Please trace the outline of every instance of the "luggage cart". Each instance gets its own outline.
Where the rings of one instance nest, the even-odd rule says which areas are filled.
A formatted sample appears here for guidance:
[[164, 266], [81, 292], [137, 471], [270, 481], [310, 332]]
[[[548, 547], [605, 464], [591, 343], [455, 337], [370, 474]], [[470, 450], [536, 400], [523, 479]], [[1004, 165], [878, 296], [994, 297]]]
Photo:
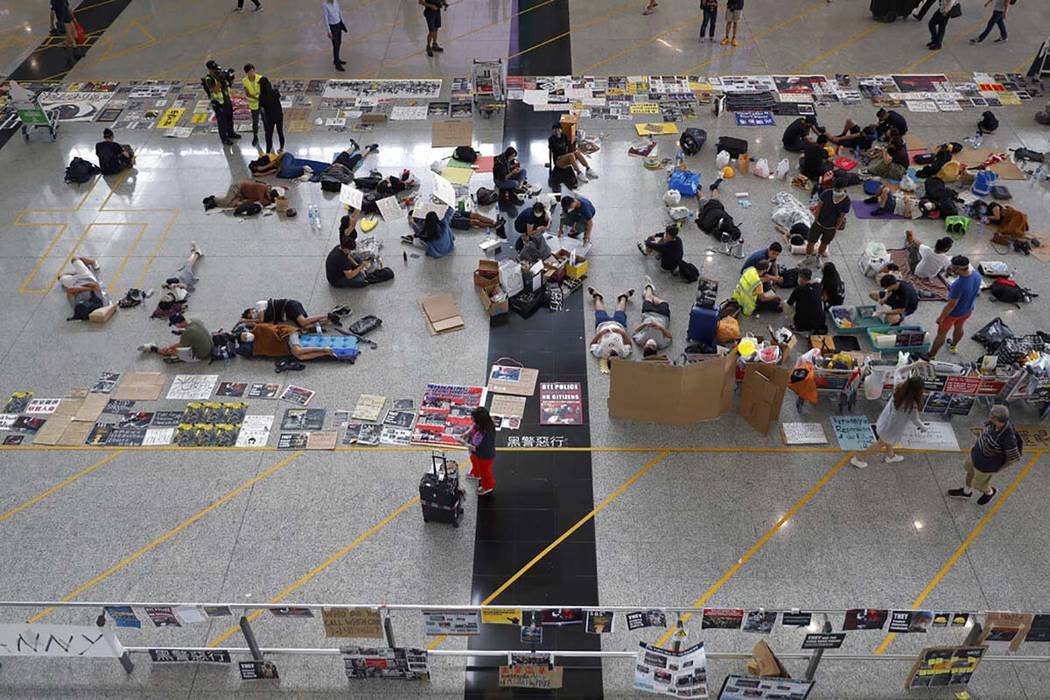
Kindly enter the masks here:
[[[839, 413], [852, 412], [856, 404], [857, 392], [863, 372], [861, 366], [857, 366], [850, 369], [833, 369], [814, 366], [814, 375], [816, 383], [818, 397], [828, 397], [837, 403]], [[803, 407], [806, 403], [802, 396], [796, 396], [796, 409], [801, 413]]]
[[491, 117], [493, 113], [506, 108], [506, 96], [504, 86], [503, 67], [501, 59], [494, 61], [482, 61], [474, 60], [472, 70], [472, 84], [474, 96], [474, 103], [483, 117], [487, 118]]
[[13, 107], [21, 124], [21, 131], [24, 138], [28, 141], [31, 132], [38, 128], [46, 128], [52, 142], [56, 139], [59, 126], [59, 116], [60, 112], [59, 108], [45, 109], [36, 96], [28, 90], [12, 81], [10, 88], [10, 95]]

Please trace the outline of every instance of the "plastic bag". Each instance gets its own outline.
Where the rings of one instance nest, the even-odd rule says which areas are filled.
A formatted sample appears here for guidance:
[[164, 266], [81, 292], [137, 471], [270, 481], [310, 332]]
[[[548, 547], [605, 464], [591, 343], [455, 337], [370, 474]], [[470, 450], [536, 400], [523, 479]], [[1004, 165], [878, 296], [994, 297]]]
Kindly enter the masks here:
[[682, 206], [678, 206], [669, 208], [668, 213], [671, 219], [676, 222], [684, 221], [692, 217], [692, 212], [688, 207]]
[[790, 170], [790, 162], [785, 158], [778, 162], [774, 175], [777, 180], [786, 180]]
[[440, 159], [432, 162], [430, 166], [430, 170], [437, 174], [441, 174], [444, 169], [445, 161]]
[[773, 210], [771, 217], [774, 223], [785, 230], [789, 230], [798, 223], [802, 223], [809, 227], [814, 221], [814, 217], [811, 211], [792, 195], [786, 192], [779, 192], [772, 197]]
[[916, 192], [917, 184], [910, 174], [906, 174], [901, 180], [899, 185], [899, 189], [904, 192]]
[[685, 170], [674, 170], [668, 181], [668, 188], [671, 190], [677, 190], [681, 196], [695, 197], [700, 184], [700, 174]]
[[885, 368], [870, 370], [864, 380], [863, 387], [864, 395], [867, 400], [877, 400], [881, 397], [887, 372]]
[[759, 158], [752, 168], [753, 173], [756, 177], [763, 178], [770, 178], [770, 168], [767, 159], [763, 158]]
[[997, 316], [973, 335], [972, 339], [984, 346], [987, 351], [991, 353], [996, 352], [1000, 344], [1006, 339], [1014, 336], [1013, 331]]
[[716, 155], [716, 164], [717, 168], [722, 169], [728, 165], [731, 159], [730, 155], [727, 151], [721, 150]]
[[673, 207], [679, 205], [681, 201], [681, 193], [676, 190], [668, 190], [663, 197], [664, 204], [668, 207]]
[[871, 241], [867, 245], [859, 262], [859, 266], [861, 271], [865, 276], [873, 278], [883, 267], [890, 262], [890, 256], [884, 244], [877, 241]]

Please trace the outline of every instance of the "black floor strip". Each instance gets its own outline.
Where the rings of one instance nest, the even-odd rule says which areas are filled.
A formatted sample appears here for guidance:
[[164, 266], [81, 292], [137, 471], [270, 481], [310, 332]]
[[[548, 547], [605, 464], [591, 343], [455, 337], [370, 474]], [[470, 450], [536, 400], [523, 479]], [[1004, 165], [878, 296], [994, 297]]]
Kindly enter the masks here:
[[[500, 452], [495, 465], [496, 492], [479, 500], [471, 600], [479, 604], [594, 508], [591, 453], [554, 453]], [[584, 292], [580, 290], [568, 297], [561, 312], [539, 311], [527, 321], [512, 312], [509, 318], [495, 319], [490, 326], [489, 364], [508, 356], [540, 371], [539, 382], [579, 382], [587, 401], [587, 358], [584, 334]], [[492, 601], [492, 605], [509, 606], [521, 604], [591, 607], [598, 605], [597, 567], [593, 520], [587, 522]], [[473, 657], [466, 674], [466, 698], [515, 697], [540, 695], [564, 698], [601, 698], [603, 693], [600, 659], [581, 659], [565, 664], [564, 688], [554, 692], [498, 689], [498, 668], [506, 659]], [[544, 183], [546, 172], [543, 161], [529, 160], [530, 142], [546, 139], [557, 114], [537, 112], [520, 102], [511, 102], [505, 115], [504, 144], [515, 144], [532, 181]], [[511, 55], [568, 31], [568, 3], [559, 1], [522, 15], [512, 31]], [[510, 59], [510, 75], [571, 75], [571, 47], [567, 36]], [[509, 436], [547, 439], [564, 438], [568, 447], [590, 446], [589, 426], [553, 427], [539, 425], [538, 393], [528, 400], [525, 417], [519, 431], [499, 435], [498, 446], [505, 446]], [[585, 634], [583, 624], [560, 627], [544, 626], [541, 650], [600, 650], [599, 636]], [[482, 635], [470, 638], [470, 649], [525, 649], [517, 626], [484, 625]], [[517, 13], [541, 0], [521, 0]]]

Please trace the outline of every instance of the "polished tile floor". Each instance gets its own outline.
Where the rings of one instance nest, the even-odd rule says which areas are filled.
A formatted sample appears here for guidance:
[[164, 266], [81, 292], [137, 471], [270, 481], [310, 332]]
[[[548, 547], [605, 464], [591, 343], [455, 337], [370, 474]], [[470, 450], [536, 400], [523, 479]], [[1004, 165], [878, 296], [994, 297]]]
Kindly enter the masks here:
[[[1047, 458], [1033, 453], [1001, 478], [997, 509], [944, 498], [962, 475], [959, 454], [911, 454], [904, 463], [854, 470], [839, 451], [749, 452], [741, 448], [780, 447], [779, 436], [760, 437], [735, 416], [685, 429], [609, 420], [605, 407], [608, 383], [592, 358], [587, 365], [594, 546], [599, 602], [608, 605], [693, 605], [819, 609], [912, 606], [990, 610], [1045, 610]], [[335, 241], [339, 202], [310, 184], [295, 185], [290, 196], [301, 210], [319, 206], [323, 230], [270, 217], [244, 221], [201, 211], [200, 199], [247, 175], [250, 146], [223, 151], [215, 138], [168, 139], [153, 129], [118, 134], [140, 154], [135, 173], [75, 187], [62, 182], [63, 167], [73, 155], [91, 156], [98, 125], [69, 124], [54, 144], [13, 138], [0, 154], [0, 396], [26, 389], [43, 398], [92, 382], [100, 371], [170, 370], [134, 349], [141, 341], [166, 339], [166, 329], [140, 308], [120, 313], [104, 327], [65, 322], [69, 307], [56, 290], [43, 291], [71, 249], [100, 258], [103, 279], [114, 289], [156, 286], [180, 265], [194, 239], [206, 250], [190, 312], [214, 328], [231, 325], [247, 303], [270, 296], [296, 296], [313, 312], [340, 302], [383, 317], [379, 351], [366, 351], [354, 366], [318, 365], [285, 380], [264, 363], [237, 362], [208, 368], [229, 381], [291, 381], [318, 392], [311, 406], [351, 409], [361, 393], [418, 399], [426, 382], [482, 383], [489, 355], [489, 324], [470, 285], [481, 235], [464, 231], [453, 255], [440, 260], [401, 257], [402, 226], [381, 224], [376, 232], [397, 278], [392, 284], [363, 291], [333, 291], [323, 281], [323, 256]], [[288, 452], [4, 449], [0, 454], [0, 599], [155, 600], [220, 602], [467, 603], [493, 592], [478, 589], [474, 496], [459, 529], [423, 525], [412, 499], [427, 455], [392, 451]], [[966, 40], [983, 21], [983, 9], [970, 2], [939, 53], [925, 52], [926, 29], [920, 23], [875, 24], [862, 0], [749, 0], [737, 50], [696, 41], [696, 2], [664, 0], [655, 15], [641, 16], [642, 2], [551, 0], [567, 6], [570, 28], [522, 45], [514, 27], [534, 3], [476, 0], [449, 3], [442, 58], [422, 54], [423, 21], [415, 1], [343, 3], [350, 35], [343, 48], [349, 76], [464, 76], [472, 59], [530, 55], [569, 41], [574, 74], [1023, 71], [1050, 23], [1046, 5], [1023, 0], [1011, 13], [1009, 42], [972, 47]], [[195, 79], [206, 56], [236, 67], [250, 60], [275, 77], [334, 78], [316, 2], [266, 0], [263, 13], [229, 14], [233, 1], [168, 3], [134, 0], [102, 35], [67, 80]], [[661, 275], [636, 253], [635, 242], [663, 226], [663, 181], [625, 153], [634, 132], [628, 122], [584, 122], [584, 129], [602, 135], [598, 180], [580, 189], [599, 209], [589, 283], [611, 293], [652, 275], [673, 309], [674, 353], [681, 351], [692, 287]], [[223, 697], [246, 690], [234, 670], [139, 668], [129, 677], [114, 663], [3, 659], [0, 690], [5, 697]], [[814, 698], [898, 698], [910, 661], [827, 662], [818, 674]], [[857, 254], [869, 240], [900, 245], [902, 222], [852, 219], [830, 251], [846, 278], [848, 304], [864, 301], [873, 284], [856, 270]], [[1044, 698], [1050, 683], [1046, 664], [990, 662], [979, 668], [970, 690], [978, 698]], [[370, 164], [390, 174], [406, 166], [424, 175], [432, 159], [429, 123], [403, 121], [373, 131], [382, 151]], [[1043, 262], [1011, 254], [1019, 278], [1044, 296], [1022, 310], [981, 301], [971, 328], [999, 315], [1019, 334], [1050, 327]], [[45, 37], [47, 18], [28, 3], [0, 0], [0, 61], [11, 70]], [[753, 250], [773, 239], [768, 203], [777, 183], [741, 177], [723, 188]], [[321, 697], [345, 693], [338, 658], [327, 658], [282, 658], [280, 692]], [[464, 696], [463, 660], [439, 657], [429, 686], [352, 686], [355, 697]], [[1003, 126], [987, 145], [1050, 150], [1050, 132], [1032, 121], [1035, 104], [999, 110]], [[199, 646], [227, 638], [228, 625], [215, 622], [176, 629], [122, 632], [124, 644]], [[423, 329], [417, 300], [438, 291], [455, 295], [466, 330], [433, 338]], [[254, 623], [262, 646], [325, 646], [319, 626], [266, 616]], [[930, 144], [971, 135], [975, 114], [910, 114], [912, 132]], [[706, 114], [697, 122], [711, 134], [747, 136], [756, 155], [780, 160], [780, 128], [744, 130]], [[686, 255], [731, 289], [738, 261], [704, 255], [707, 239], [690, 225]], [[1050, 197], [1045, 185], [1009, 182], [1016, 204], [1045, 232]], [[288, 148], [303, 157], [323, 158], [345, 143], [339, 133], [292, 134]], [[756, 638], [741, 633], [701, 630], [695, 618], [687, 628], [713, 652], [749, 650]], [[515, 129], [499, 120], [475, 120], [475, 148], [492, 154]], [[604, 695], [632, 697], [629, 659], [603, 663]], [[909, 655], [923, 646], [959, 642], [961, 633], [898, 637], [885, 653]], [[622, 627], [601, 641], [604, 650], [633, 650], [659, 633], [629, 633]], [[429, 644], [414, 616], [394, 614], [398, 644]], [[977, 261], [1001, 258], [980, 230], [957, 245]], [[872, 107], [823, 107], [820, 120], [834, 126], [849, 115], [868, 120]], [[873, 654], [884, 635], [852, 633], [842, 653]], [[769, 640], [776, 651], [797, 652], [802, 632], [779, 628]], [[572, 523], [524, 523], [554, 542]], [[716, 170], [709, 146], [692, 161], [708, 183]], [[571, 566], [556, 547], [536, 565], [545, 572]], [[743, 670], [742, 661], [712, 660], [711, 678]], [[825, 402], [803, 416], [827, 424], [833, 408]], [[84, 615], [59, 610], [44, 621], [85, 623]], [[940, 231], [936, 222], [915, 222], [916, 234], [930, 240]], [[939, 304], [923, 303], [917, 318], [932, 325]], [[524, 136], [519, 151], [542, 154], [543, 142]], [[753, 207], [741, 210], [731, 195], [748, 190]], [[961, 444], [976, 417], [955, 421]], [[37, 611], [7, 611], [2, 622], [23, 620]], [[523, 566], [547, 545], [514, 554]], [[1025, 644], [1020, 654], [1044, 656], [1043, 644]], [[1035, 412], [1020, 408], [1019, 423], [1037, 423]], [[747, 326], [759, 331], [775, 319], [765, 316]], [[252, 413], [284, 411], [256, 401]], [[587, 321], [577, 328], [580, 345], [592, 330]], [[966, 340], [962, 356], [974, 357], [979, 346]], [[879, 406], [861, 401], [859, 409], [874, 417]], [[805, 662], [792, 659], [788, 670], [800, 676]], [[464, 648], [463, 641], [446, 640], [440, 649]], [[798, 419], [790, 401], [782, 419]]]

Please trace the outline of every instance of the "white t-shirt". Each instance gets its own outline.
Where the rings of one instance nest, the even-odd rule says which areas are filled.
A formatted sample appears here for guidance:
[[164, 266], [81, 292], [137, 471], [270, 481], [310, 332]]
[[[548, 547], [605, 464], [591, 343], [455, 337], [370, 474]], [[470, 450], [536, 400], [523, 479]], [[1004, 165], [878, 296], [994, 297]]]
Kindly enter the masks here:
[[928, 246], [920, 243], [919, 248], [920, 259], [913, 273], [916, 276], [921, 278], [930, 279], [935, 277], [948, 267], [950, 260], [950, 256], [943, 253], [938, 253]]
[[598, 341], [590, 346], [590, 351], [598, 358], [609, 358], [614, 354], [621, 358], [629, 356], [631, 351], [631, 346], [623, 341], [623, 336], [609, 329], [624, 329], [621, 325], [613, 321], [607, 321], [598, 326], [597, 331], [599, 335]]

